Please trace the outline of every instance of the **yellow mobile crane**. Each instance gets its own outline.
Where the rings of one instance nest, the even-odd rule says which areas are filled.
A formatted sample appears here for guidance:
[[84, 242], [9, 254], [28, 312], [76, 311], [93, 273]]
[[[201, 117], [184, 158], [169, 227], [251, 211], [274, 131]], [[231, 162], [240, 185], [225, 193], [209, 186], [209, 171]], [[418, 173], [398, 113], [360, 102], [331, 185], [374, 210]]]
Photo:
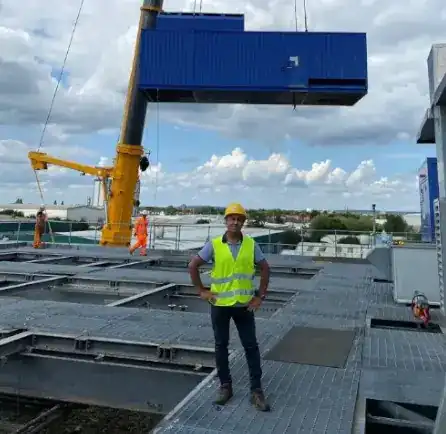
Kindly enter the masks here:
[[104, 246], [122, 247], [130, 245], [132, 229], [132, 216], [134, 207], [139, 207], [139, 199], [137, 189], [139, 178], [139, 169], [143, 172], [149, 167], [149, 161], [142, 146], [142, 140], [145, 122], [148, 99], [138, 90], [137, 81], [137, 75], [139, 71], [139, 57], [141, 33], [145, 29], [155, 29], [158, 15], [162, 10], [163, 0], [144, 0], [142, 5], [134, 54], [125, 105], [120, 137], [116, 150], [116, 154], [112, 167], [95, 167], [55, 158], [39, 151], [30, 152], [28, 156], [32, 167], [35, 171], [46, 170], [51, 165], [68, 168], [86, 174], [98, 177], [101, 181], [104, 192], [106, 215], [106, 221], [102, 231], [100, 244]]

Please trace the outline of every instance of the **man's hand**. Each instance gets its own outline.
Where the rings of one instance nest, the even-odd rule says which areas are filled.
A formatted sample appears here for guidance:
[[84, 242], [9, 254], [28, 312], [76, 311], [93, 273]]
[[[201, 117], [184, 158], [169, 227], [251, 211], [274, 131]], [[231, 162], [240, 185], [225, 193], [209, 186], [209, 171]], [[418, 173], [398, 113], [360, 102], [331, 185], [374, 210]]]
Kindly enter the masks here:
[[200, 289], [199, 294], [200, 298], [211, 303], [214, 303], [216, 299], [215, 295], [211, 293], [211, 291], [207, 289], [203, 288], [205, 289]]
[[260, 297], [254, 296], [256, 297], [253, 297], [248, 306], [248, 310], [251, 311], [255, 311], [260, 307], [262, 303], [262, 299]]

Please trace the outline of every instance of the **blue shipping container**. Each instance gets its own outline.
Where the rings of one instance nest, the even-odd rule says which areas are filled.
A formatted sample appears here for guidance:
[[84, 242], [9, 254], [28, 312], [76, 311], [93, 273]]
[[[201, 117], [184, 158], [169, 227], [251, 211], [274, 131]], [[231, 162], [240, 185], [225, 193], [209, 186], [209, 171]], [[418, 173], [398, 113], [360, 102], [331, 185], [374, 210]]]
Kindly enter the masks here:
[[184, 13], [164, 12], [158, 15], [157, 30], [166, 30], [175, 31], [190, 30], [223, 31], [236, 31], [240, 32], [244, 31], [244, 14], [202, 14]]
[[[255, 93], [266, 92], [281, 92], [282, 96], [293, 92], [306, 95], [306, 104], [311, 103], [311, 93], [333, 98], [337, 95], [345, 95], [346, 103], [334, 101], [332, 105], [352, 105], [367, 93], [367, 57], [366, 34], [352, 33], [261, 32], [176, 31], [146, 30], [142, 33], [139, 85], [141, 90], [199, 91], [228, 92], [243, 92], [251, 99], [239, 102], [263, 103], [255, 98]], [[264, 103], [281, 103], [278, 101], [272, 102], [264, 101]]]
[[420, 203], [421, 213], [421, 227], [420, 229], [422, 242], [435, 242], [434, 200], [439, 197], [439, 190], [437, 166], [437, 158], [427, 158], [423, 165], [421, 167], [418, 174], [419, 178]]

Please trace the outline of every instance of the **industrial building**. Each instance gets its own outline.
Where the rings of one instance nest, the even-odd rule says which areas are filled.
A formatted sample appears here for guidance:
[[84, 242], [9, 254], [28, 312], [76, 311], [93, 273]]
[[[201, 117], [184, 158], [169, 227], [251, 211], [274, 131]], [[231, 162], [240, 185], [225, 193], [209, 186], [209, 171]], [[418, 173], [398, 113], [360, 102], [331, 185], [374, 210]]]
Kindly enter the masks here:
[[[84, 205], [44, 205], [49, 219], [58, 219], [74, 221], [83, 221], [94, 222], [103, 221], [105, 217], [105, 212], [103, 207], [96, 207]], [[0, 204], [0, 221], [1, 219], [1, 211], [7, 210], [11, 211], [20, 212], [26, 217], [35, 217], [36, 214], [41, 204]]]

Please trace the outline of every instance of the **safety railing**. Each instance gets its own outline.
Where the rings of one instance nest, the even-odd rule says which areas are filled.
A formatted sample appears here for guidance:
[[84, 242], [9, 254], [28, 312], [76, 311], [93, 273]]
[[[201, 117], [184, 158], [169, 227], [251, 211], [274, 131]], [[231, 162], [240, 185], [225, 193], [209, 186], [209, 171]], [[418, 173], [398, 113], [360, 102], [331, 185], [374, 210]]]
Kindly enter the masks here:
[[[260, 228], [246, 227], [243, 232], [254, 237], [264, 252], [272, 254], [295, 255], [318, 257], [333, 257], [364, 258], [373, 247], [380, 244], [388, 245], [397, 243], [401, 244], [419, 242], [419, 234], [411, 233], [377, 234], [362, 231], [312, 230], [303, 227], [285, 228]], [[158, 221], [149, 219], [149, 228], [147, 240], [147, 246], [151, 249], [163, 249], [172, 251], [191, 250], [198, 250], [209, 240], [225, 231], [224, 224], [193, 224], [187, 223]], [[49, 220], [43, 239], [45, 243], [67, 245], [99, 245], [101, 238], [102, 223], [98, 222]], [[9, 220], [0, 222], [0, 242], [32, 242], [34, 237], [34, 220]], [[132, 237], [132, 243], [136, 242], [136, 238]], [[123, 244], [128, 240], [122, 239]]]

